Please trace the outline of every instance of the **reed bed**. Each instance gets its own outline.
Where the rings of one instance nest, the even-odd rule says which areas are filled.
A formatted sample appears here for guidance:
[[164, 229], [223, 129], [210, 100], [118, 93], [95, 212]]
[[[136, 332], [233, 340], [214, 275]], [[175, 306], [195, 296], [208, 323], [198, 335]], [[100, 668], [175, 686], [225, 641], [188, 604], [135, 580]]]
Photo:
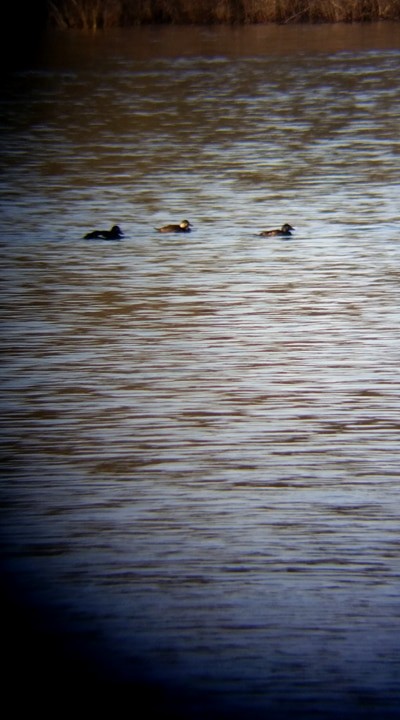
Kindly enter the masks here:
[[359, 22], [385, 20], [400, 20], [400, 0], [48, 0], [48, 21], [50, 26], [61, 28], [95, 29], [146, 24], [218, 24], [315, 23]]

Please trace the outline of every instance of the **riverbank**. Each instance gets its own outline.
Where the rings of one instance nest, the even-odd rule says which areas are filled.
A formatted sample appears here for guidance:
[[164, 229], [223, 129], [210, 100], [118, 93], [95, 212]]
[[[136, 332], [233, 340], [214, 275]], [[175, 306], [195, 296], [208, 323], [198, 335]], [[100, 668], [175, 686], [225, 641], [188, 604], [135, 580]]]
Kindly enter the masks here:
[[400, 0], [216, 0], [145, 0], [49, 0], [47, 7], [47, 18], [49, 26], [61, 29], [84, 29], [91, 30], [149, 24], [255, 24], [276, 23], [280, 24], [301, 23], [374, 22], [381, 20], [400, 20]]

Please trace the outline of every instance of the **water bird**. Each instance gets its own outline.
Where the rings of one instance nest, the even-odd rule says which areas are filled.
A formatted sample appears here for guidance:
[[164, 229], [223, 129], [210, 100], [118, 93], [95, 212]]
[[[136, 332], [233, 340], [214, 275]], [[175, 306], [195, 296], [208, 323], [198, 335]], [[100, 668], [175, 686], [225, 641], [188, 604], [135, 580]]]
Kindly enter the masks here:
[[95, 230], [86, 234], [83, 239], [97, 239], [116, 240], [124, 237], [123, 233], [118, 225], [114, 225], [110, 230]]
[[290, 231], [296, 230], [290, 224], [286, 223], [285, 222], [280, 229], [266, 230], [259, 233], [260, 236], [291, 236], [292, 232]]
[[192, 226], [189, 221], [185, 219], [178, 224], [171, 224], [155, 229], [159, 232], [164, 233], [175, 233], [190, 232]]

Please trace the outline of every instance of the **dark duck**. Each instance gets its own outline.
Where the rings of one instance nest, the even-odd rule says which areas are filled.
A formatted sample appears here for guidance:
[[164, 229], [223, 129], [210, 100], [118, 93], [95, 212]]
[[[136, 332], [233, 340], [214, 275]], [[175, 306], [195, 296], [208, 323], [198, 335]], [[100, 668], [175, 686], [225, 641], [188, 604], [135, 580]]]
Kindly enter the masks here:
[[83, 239], [95, 239], [116, 240], [122, 238], [124, 236], [119, 226], [115, 225], [109, 230], [95, 230], [86, 234]]

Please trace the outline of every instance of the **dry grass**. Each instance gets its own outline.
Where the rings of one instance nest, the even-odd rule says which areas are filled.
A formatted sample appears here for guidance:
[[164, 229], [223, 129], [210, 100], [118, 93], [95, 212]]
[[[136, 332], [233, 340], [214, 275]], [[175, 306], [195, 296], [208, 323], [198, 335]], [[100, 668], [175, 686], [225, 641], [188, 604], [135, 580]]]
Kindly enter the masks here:
[[95, 30], [101, 28], [156, 23], [191, 24], [278, 23], [315, 22], [356, 22], [386, 20], [400, 20], [400, 0], [48, 0], [48, 9], [49, 25], [61, 28], [78, 28]]
[[63, 29], [69, 29], [76, 28], [88, 30], [94, 30], [119, 26], [121, 22], [123, 4], [121, 0], [49, 0], [48, 4], [49, 12], [49, 21], [50, 25]]

